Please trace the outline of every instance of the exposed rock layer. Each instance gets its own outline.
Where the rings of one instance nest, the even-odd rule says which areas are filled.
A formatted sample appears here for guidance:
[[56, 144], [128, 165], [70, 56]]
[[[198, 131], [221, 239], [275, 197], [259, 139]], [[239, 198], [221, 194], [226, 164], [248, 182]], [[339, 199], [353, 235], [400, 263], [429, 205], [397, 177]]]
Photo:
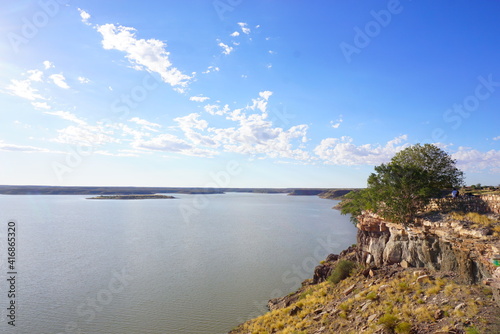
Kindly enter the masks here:
[[489, 235], [488, 231], [467, 228], [463, 222], [447, 219], [439, 215], [419, 221], [418, 226], [406, 228], [398, 224], [389, 223], [377, 216], [369, 213], [364, 213], [359, 219], [357, 240], [360, 253], [361, 261], [369, 265], [379, 266], [390, 265], [398, 263], [413, 267], [424, 267], [434, 270], [452, 271], [459, 274], [459, 279], [465, 283], [477, 283], [486, 278], [491, 278], [494, 274], [496, 269], [491, 262], [493, 255], [499, 251], [498, 238]]

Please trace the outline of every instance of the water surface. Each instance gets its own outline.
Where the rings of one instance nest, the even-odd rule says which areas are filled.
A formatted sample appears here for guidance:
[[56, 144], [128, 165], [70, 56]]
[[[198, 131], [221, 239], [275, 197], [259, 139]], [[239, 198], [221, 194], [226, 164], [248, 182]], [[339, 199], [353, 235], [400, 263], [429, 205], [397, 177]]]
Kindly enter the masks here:
[[[175, 195], [179, 199], [129, 200], [86, 200], [86, 196], [0, 196], [1, 254], [5, 254], [7, 223], [11, 218], [17, 221], [18, 245], [17, 308], [16, 331], [11, 331], [5, 320], [0, 324], [0, 331], [18, 333], [140, 333], [212, 334], [225, 333], [241, 322], [264, 312], [267, 300], [294, 291], [303, 279], [310, 278], [314, 267], [331, 252], [338, 252], [355, 242], [355, 228], [346, 217], [331, 208], [337, 202], [308, 196], [289, 196], [278, 194], [229, 193], [221, 195]], [[6, 282], [6, 259], [3, 255], [0, 268], [1, 282]], [[1, 293], [2, 319], [6, 318], [7, 298]], [[5, 292], [6, 283], [0, 289]]]

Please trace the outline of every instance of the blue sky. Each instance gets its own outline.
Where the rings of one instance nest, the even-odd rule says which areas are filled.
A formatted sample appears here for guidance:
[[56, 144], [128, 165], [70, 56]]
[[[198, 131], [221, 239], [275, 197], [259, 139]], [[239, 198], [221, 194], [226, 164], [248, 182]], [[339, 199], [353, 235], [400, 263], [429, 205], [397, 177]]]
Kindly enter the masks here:
[[386, 162], [401, 149], [417, 143], [435, 143], [452, 155], [465, 174], [467, 184], [500, 184], [500, 70], [500, 28], [497, 23], [500, 3], [493, 1], [372, 1], [368, 2], [247, 0], [150, 1], [141, 3], [130, 1], [41, 0], [0, 3], [0, 159], [0, 184], [182, 186], [259, 187], [363, 187], [374, 166]]

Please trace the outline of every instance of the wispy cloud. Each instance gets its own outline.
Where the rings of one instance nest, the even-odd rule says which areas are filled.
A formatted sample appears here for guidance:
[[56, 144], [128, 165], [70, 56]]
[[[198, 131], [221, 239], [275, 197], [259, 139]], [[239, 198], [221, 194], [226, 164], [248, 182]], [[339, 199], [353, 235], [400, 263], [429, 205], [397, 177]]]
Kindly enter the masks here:
[[216, 66], [209, 66], [206, 71], [201, 72], [204, 74], [207, 74], [212, 72], [216, 72], [220, 71], [220, 68]]
[[78, 10], [80, 14], [81, 20], [84, 24], [89, 25], [91, 24], [87, 21], [91, 18], [91, 15], [87, 12], [86, 11], [79, 8], [78, 9]]
[[40, 95], [38, 90], [32, 87], [32, 80], [29, 79], [21, 80], [12, 79], [10, 84], [6, 88], [9, 94], [17, 96], [26, 99], [30, 100], [45, 99], [42, 95]]
[[87, 146], [97, 147], [109, 143], [118, 143], [121, 141], [114, 137], [113, 131], [107, 127], [100, 124], [95, 125], [81, 124], [76, 125], [72, 125], [62, 129], [57, 130], [58, 136], [51, 141], [64, 144]]
[[6, 143], [1, 140], [0, 141], [0, 151], [22, 152], [31, 153], [41, 152], [42, 153], [64, 153], [60, 151], [54, 151], [44, 148], [23, 145], [9, 144]]
[[209, 97], [203, 96], [192, 96], [188, 99], [190, 99], [190, 101], [200, 102], [204, 102], [210, 99]]
[[83, 120], [79, 118], [75, 115], [69, 112], [63, 111], [47, 111], [43, 113], [46, 114], [56, 116], [62, 119], [76, 123], [82, 125], [86, 125], [87, 123]]
[[167, 45], [162, 41], [155, 39], [136, 39], [136, 29], [131, 27], [117, 26], [113, 24], [105, 24], [97, 27], [97, 31], [102, 34], [102, 45], [105, 50], [117, 50], [126, 53], [126, 58], [133, 64], [135, 69], [151, 71], [159, 74], [164, 82], [169, 84], [174, 87], [186, 87], [193, 77], [185, 74], [173, 66], [169, 58], [169, 54], [166, 50]]
[[219, 44], [218, 44], [223, 50], [223, 54], [228, 55], [234, 50], [234, 48], [223, 43], [224, 42], [219, 42]]
[[134, 117], [130, 119], [127, 121], [135, 123], [139, 125], [148, 130], [156, 132], [157, 130], [158, 132], [158, 128], [161, 128], [161, 125], [156, 123], [150, 122], [146, 120], [136, 117]]
[[90, 79], [89, 79], [85, 77], [79, 76], [77, 79], [80, 83], [85, 84], [86, 84], [90, 82]]
[[31, 103], [36, 109], [40, 109], [49, 110], [52, 108], [45, 102], [33, 102]]
[[457, 160], [457, 166], [465, 171], [476, 172], [484, 171], [488, 171], [494, 173], [500, 173], [500, 150], [491, 150], [486, 152], [482, 152], [478, 150], [466, 147], [459, 147], [457, 152], [452, 154], [452, 158]]
[[56, 85], [61, 88], [65, 89], [69, 89], [71, 87], [66, 83], [64, 75], [60, 74], [53, 74], [48, 77], [53, 81], [53, 83]]
[[366, 144], [358, 146], [353, 143], [354, 141], [351, 137], [345, 136], [338, 138], [329, 138], [323, 139], [319, 145], [314, 148], [314, 152], [325, 164], [342, 165], [376, 165], [388, 162], [395, 154], [410, 145], [404, 142], [407, 140], [407, 134], [397, 137], [383, 145], [378, 145]]
[[243, 22], [238, 22], [239, 27], [240, 26], [243, 33], [249, 35], [251, 31], [249, 27], [248, 29], [248, 24]]
[[208, 104], [204, 106], [204, 110], [208, 113], [212, 115], [223, 115], [227, 113], [230, 110], [229, 105], [226, 104], [226, 105], [221, 108], [221, 106], [216, 104]]
[[237, 31], [234, 31], [234, 32], [230, 34], [230, 36], [235, 37], [239, 36], [241, 34]]
[[341, 114], [338, 119], [335, 121], [330, 121], [330, 123], [331, 127], [335, 129], [339, 128], [341, 124], [343, 121], [343, 117]]

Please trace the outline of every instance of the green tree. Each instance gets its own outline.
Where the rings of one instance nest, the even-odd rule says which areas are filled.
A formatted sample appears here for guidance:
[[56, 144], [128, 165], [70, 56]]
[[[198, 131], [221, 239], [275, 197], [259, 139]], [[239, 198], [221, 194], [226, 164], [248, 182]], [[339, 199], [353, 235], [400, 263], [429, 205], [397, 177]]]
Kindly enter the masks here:
[[428, 172], [428, 182], [434, 187], [443, 189], [452, 188], [458, 188], [464, 185], [464, 179], [463, 172], [456, 167], [456, 161], [452, 159], [450, 155], [433, 144], [423, 144], [425, 145], [416, 144], [397, 153], [391, 160], [390, 164], [397, 165], [404, 167], [411, 167], [420, 168], [427, 172]]
[[360, 191], [348, 194], [341, 206], [341, 214], [351, 214], [351, 220], [357, 223], [357, 216], [366, 210], [374, 212], [388, 220], [401, 223], [406, 225], [412, 223], [419, 211], [423, 210], [432, 197], [438, 197], [443, 188], [457, 187], [463, 184], [463, 173], [455, 167], [455, 161], [445, 152], [434, 145], [427, 144], [423, 146], [418, 144], [402, 151], [395, 155], [389, 164], [385, 164], [375, 167], [375, 172], [370, 175], [367, 181], [368, 187]]

